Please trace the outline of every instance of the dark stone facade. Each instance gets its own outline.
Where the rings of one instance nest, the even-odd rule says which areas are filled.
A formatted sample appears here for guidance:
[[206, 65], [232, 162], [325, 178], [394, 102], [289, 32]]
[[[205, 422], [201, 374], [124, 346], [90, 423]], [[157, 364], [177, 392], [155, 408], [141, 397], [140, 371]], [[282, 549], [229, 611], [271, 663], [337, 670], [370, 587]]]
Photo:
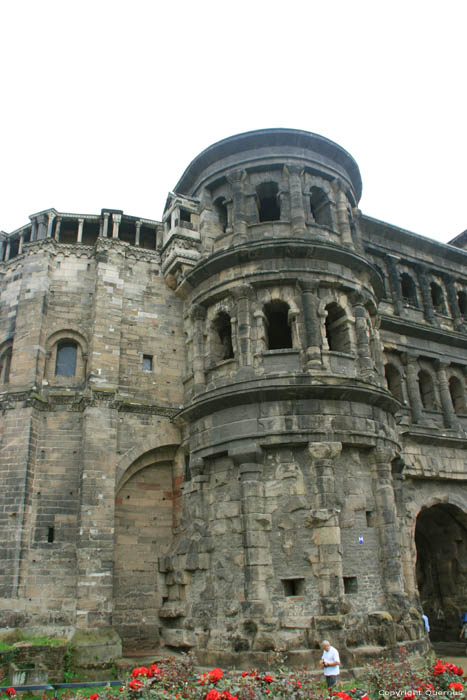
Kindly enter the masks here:
[[31, 224], [3, 237], [0, 368], [2, 413], [0, 517], [4, 566], [0, 575], [0, 625], [86, 631], [114, 628], [126, 644], [195, 650], [203, 664], [262, 663], [272, 648], [283, 648], [299, 663], [317, 661], [320, 638], [331, 637], [349, 666], [402, 643], [418, 654], [428, 648], [420, 611], [429, 613], [435, 638], [455, 638], [459, 614], [467, 608], [466, 379], [467, 357], [467, 278], [463, 235], [446, 246], [363, 215], [358, 208], [362, 181], [355, 160], [338, 145], [308, 132], [274, 129], [238, 135], [211, 146], [191, 163], [168, 199], [162, 222], [143, 220], [106, 209], [98, 216], [63, 214], [50, 210], [31, 216]]

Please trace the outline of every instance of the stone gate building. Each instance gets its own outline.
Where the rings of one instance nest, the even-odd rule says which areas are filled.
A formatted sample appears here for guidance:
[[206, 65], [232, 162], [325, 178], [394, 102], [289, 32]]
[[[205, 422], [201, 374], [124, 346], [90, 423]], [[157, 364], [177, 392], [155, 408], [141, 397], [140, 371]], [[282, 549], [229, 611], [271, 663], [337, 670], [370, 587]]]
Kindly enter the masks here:
[[357, 665], [369, 652], [404, 643], [417, 653], [428, 647], [421, 620], [422, 607], [430, 617], [434, 638], [455, 638], [460, 613], [467, 609], [467, 353], [467, 234], [444, 245], [369, 217], [358, 209], [362, 181], [356, 162], [343, 148], [315, 134], [283, 128], [239, 134], [209, 147], [190, 164], [168, 199], [161, 222], [104, 209], [99, 215], [71, 214], [48, 210], [32, 215], [28, 224], [2, 238], [0, 342], [1, 464], [0, 514], [1, 524], [0, 627], [47, 626], [58, 631], [116, 632], [126, 645], [194, 649], [203, 663], [259, 663], [273, 647], [287, 649], [299, 662], [318, 658], [319, 641], [326, 635], [339, 647], [347, 665]]

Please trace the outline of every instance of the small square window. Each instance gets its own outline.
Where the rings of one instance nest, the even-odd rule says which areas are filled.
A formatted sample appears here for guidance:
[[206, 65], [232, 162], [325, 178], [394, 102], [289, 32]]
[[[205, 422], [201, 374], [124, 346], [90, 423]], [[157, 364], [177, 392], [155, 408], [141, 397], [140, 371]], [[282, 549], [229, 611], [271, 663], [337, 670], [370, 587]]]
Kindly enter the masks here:
[[143, 371], [150, 372], [152, 372], [153, 366], [153, 356], [143, 354], [143, 361], [142, 365]]
[[359, 592], [358, 591], [358, 586], [357, 577], [343, 577], [344, 586], [344, 590], [345, 594], [350, 594]]
[[302, 596], [304, 595], [304, 578], [298, 578], [294, 579], [282, 579], [282, 583], [284, 591], [284, 595], [287, 597]]

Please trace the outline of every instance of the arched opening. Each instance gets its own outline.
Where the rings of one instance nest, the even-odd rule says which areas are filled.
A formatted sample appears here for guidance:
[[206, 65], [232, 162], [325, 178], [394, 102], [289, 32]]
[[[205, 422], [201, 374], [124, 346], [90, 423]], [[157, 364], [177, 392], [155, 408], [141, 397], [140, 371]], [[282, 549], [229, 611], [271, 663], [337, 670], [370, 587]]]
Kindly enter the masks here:
[[274, 300], [265, 305], [264, 311], [267, 321], [268, 350], [292, 348], [292, 335], [288, 316], [290, 308], [288, 304], [279, 300]]
[[421, 370], [418, 374], [419, 390], [422, 404], [425, 410], [437, 410], [437, 403], [433, 379], [430, 373], [425, 370]]
[[234, 354], [232, 340], [232, 334], [231, 319], [228, 313], [224, 311], [220, 311], [213, 322], [213, 329], [215, 336], [213, 339], [214, 351], [214, 358], [217, 362], [233, 358]]
[[167, 448], [146, 453], [130, 466], [117, 489], [115, 508], [114, 589], [113, 625], [120, 636], [126, 649], [137, 648], [154, 649], [159, 644], [160, 628], [159, 612], [165, 595], [158, 572], [158, 558], [166, 554], [172, 541], [173, 511], [172, 452]]
[[445, 313], [445, 307], [444, 296], [442, 288], [436, 282], [431, 282], [430, 286], [430, 290], [432, 302], [434, 310], [438, 313]]
[[5, 384], [9, 382], [10, 371], [12, 354], [12, 348], [10, 344], [3, 352], [0, 357], [0, 383]]
[[402, 384], [402, 379], [401, 374], [395, 365], [391, 363], [387, 363], [385, 366], [385, 375], [389, 391], [393, 394], [393, 395], [400, 403], [404, 403]]
[[76, 342], [68, 340], [62, 340], [57, 345], [55, 375], [62, 376], [75, 376], [77, 359], [77, 352], [78, 346]]
[[323, 225], [331, 227], [332, 222], [331, 218], [330, 205], [327, 195], [320, 187], [312, 187], [310, 193], [310, 209], [312, 217], [315, 223], [319, 225]]
[[214, 210], [217, 216], [218, 222], [219, 222], [219, 226], [222, 232], [226, 232], [227, 228], [228, 220], [228, 215], [227, 208], [224, 197], [218, 197], [214, 202]]
[[459, 378], [455, 376], [451, 376], [449, 380], [449, 389], [454, 410], [456, 414], [462, 414], [466, 412], [465, 401], [465, 393], [463, 384]]
[[280, 208], [278, 200], [278, 185], [274, 182], [261, 183], [257, 188], [257, 194], [258, 214], [260, 222], [273, 221], [280, 220]]
[[465, 317], [467, 317], [467, 294], [463, 291], [459, 291], [457, 295], [459, 311]]
[[450, 640], [457, 640], [459, 633], [459, 621], [461, 613], [467, 611], [467, 515], [458, 507], [448, 504], [438, 504], [428, 508], [423, 508], [419, 513], [416, 524], [415, 539], [417, 553], [416, 576], [422, 607], [430, 622], [430, 636], [433, 641]]
[[418, 306], [417, 299], [416, 286], [414, 281], [409, 274], [404, 272], [400, 275], [401, 291], [404, 303], [414, 306]]
[[325, 324], [326, 336], [328, 344], [329, 350], [337, 352], [351, 353], [351, 344], [347, 318], [344, 309], [335, 302], [326, 305], [326, 309], [327, 314]]

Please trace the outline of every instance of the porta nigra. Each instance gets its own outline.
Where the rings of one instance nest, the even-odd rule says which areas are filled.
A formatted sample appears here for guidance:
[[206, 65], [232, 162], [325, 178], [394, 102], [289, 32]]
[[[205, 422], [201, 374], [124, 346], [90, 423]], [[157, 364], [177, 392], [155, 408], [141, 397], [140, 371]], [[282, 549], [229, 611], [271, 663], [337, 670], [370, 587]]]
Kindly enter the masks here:
[[260, 664], [273, 648], [285, 649], [297, 663], [312, 663], [320, 656], [319, 640], [330, 637], [349, 667], [402, 645], [418, 655], [429, 647], [420, 614], [429, 615], [433, 640], [456, 639], [460, 614], [467, 609], [467, 231], [445, 245], [364, 215], [358, 207], [362, 184], [357, 163], [342, 147], [316, 134], [290, 129], [268, 129], [237, 135], [212, 145], [192, 161], [169, 196], [161, 222], [106, 209], [92, 215], [47, 210], [31, 215], [29, 224], [1, 236], [0, 383], [1, 430], [0, 437], [0, 628], [43, 628], [63, 635], [112, 639], [114, 657], [120, 647], [194, 650], [200, 664]]

